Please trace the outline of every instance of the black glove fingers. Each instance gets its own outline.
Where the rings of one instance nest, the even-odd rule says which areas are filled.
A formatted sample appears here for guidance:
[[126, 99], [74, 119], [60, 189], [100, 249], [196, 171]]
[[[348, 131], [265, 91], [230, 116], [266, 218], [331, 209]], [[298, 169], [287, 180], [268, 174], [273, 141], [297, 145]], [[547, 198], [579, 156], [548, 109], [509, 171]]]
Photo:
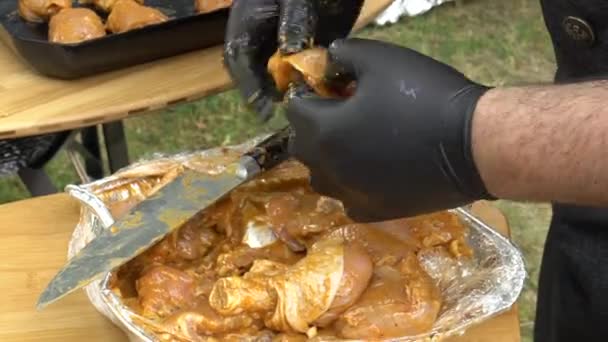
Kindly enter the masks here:
[[323, 117], [327, 118], [338, 113], [343, 102], [341, 100], [321, 98], [310, 90], [306, 90], [303, 86], [294, 87], [287, 93], [287, 118], [294, 128], [297, 134], [299, 132], [306, 134], [308, 136], [321, 134], [321, 122], [331, 122], [327, 120], [323, 120]]
[[324, 196], [336, 199], [340, 197], [340, 194], [338, 190], [330, 180], [326, 177], [325, 177], [320, 169], [311, 169], [310, 184], [314, 191]]
[[326, 77], [330, 80], [347, 78], [352, 80], [361, 78], [365, 71], [373, 68], [373, 59], [369, 58], [372, 47], [366, 47], [367, 42], [360, 39], [341, 39], [333, 42], [329, 47], [328, 51], [329, 59], [326, 73]]
[[[323, 135], [322, 130], [329, 128], [326, 123], [321, 117], [326, 117], [339, 109], [340, 101], [331, 99], [325, 99], [321, 98], [309, 90], [305, 90], [305, 86], [300, 86], [299, 88], [295, 87], [288, 93], [287, 114], [288, 119], [295, 132], [295, 137], [290, 146], [290, 153], [307, 166], [312, 169], [316, 168], [320, 169], [324, 159], [323, 152], [318, 149], [323, 144], [320, 140]], [[293, 95], [299, 91], [299, 95]]]
[[[314, 155], [307, 150], [309, 146], [306, 142], [307, 133], [313, 128], [307, 127], [312, 124], [309, 122], [307, 117], [301, 117], [297, 115], [292, 117], [293, 121], [289, 121], [294, 129], [294, 136], [289, 142], [288, 149], [291, 155], [302, 161], [314, 162], [308, 158], [308, 156]], [[291, 83], [285, 97], [286, 101], [288, 101], [293, 98], [304, 98], [308, 97], [313, 98], [317, 98], [317, 96], [314, 92], [313, 89], [304, 82]], [[297, 139], [297, 127], [300, 127], [300, 129], [302, 140]]]
[[231, 14], [228, 21], [224, 49], [224, 63], [242, 95], [253, 109], [258, 112], [263, 120], [267, 120], [272, 115], [273, 102], [280, 98], [273, 81], [266, 69], [267, 61], [277, 48], [277, 40], [270, 38], [275, 36], [278, 23], [279, 7], [275, 0], [235, 0], [231, 9]]
[[363, 223], [380, 222], [387, 220], [368, 209], [360, 208], [343, 203], [345, 210], [347, 216], [354, 221], [358, 223]]
[[279, 5], [278, 0], [234, 0], [231, 9], [230, 15], [227, 23], [225, 36], [226, 42], [239, 41], [256, 42], [273, 41], [272, 37], [264, 35], [272, 30], [275, 30], [278, 24], [279, 12]]
[[[348, 189], [342, 189], [339, 182], [325, 174], [322, 167], [311, 169], [310, 184], [314, 191], [324, 196], [339, 200], [347, 199], [343, 204], [347, 216], [356, 222], [364, 223], [384, 221], [383, 217], [377, 212], [372, 209], [371, 206], [363, 204], [358, 204], [350, 200], [352, 198], [358, 198], [361, 196], [349, 194]], [[367, 201], [362, 202], [367, 203]]]
[[316, 1], [308, 0], [278, 0], [280, 4], [280, 9], [278, 33], [279, 48], [282, 54], [291, 54], [299, 52], [304, 49], [312, 46], [313, 40], [317, 25], [317, 12]]
[[318, 12], [318, 22], [315, 37], [315, 45], [327, 47], [336, 39], [343, 39], [347, 37], [351, 31], [355, 23], [359, 16], [364, 0], [317, 0]]
[[304, 92], [303, 87], [298, 88], [294, 87], [288, 91], [288, 103], [287, 116], [289, 121], [295, 132], [295, 137], [292, 138], [289, 145], [289, 150], [290, 154], [310, 168], [318, 166], [319, 161], [314, 141], [318, 135], [319, 130], [318, 125], [314, 118], [309, 116], [306, 108], [297, 106], [294, 109], [292, 102], [294, 99], [297, 101], [303, 100], [304, 97], [311, 98], [317, 98], [317, 95], [308, 91], [304, 94], [300, 94], [301, 97], [295, 97], [294, 92]]
[[[310, 183], [313, 190], [323, 196], [339, 200], [350, 197], [346, 193], [341, 190], [337, 182], [333, 181], [331, 177], [327, 177], [320, 169], [312, 169], [311, 172]], [[383, 221], [382, 217], [372, 210], [363, 207], [347, 201], [348, 202], [342, 202], [347, 216], [356, 222], [361, 223], [378, 222]]]

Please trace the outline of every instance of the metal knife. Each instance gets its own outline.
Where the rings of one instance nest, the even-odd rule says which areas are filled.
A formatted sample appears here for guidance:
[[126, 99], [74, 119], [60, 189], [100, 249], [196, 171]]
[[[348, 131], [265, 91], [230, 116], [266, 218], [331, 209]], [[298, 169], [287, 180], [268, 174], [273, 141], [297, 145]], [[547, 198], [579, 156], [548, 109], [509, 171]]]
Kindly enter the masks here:
[[94, 280], [127, 262], [160, 240], [169, 233], [180, 226], [202, 210], [210, 206], [232, 190], [262, 172], [272, 168], [288, 158], [288, 143], [294, 132], [288, 126], [267, 138], [241, 157], [239, 161], [228, 167], [226, 172], [218, 175], [211, 175], [188, 170], [165, 186], [152, 196], [143, 201], [130, 212], [93, 240], [68, 262], [51, 281], [38, 300], [37, 306], [39, 310], [77, 289], [87, 285]]

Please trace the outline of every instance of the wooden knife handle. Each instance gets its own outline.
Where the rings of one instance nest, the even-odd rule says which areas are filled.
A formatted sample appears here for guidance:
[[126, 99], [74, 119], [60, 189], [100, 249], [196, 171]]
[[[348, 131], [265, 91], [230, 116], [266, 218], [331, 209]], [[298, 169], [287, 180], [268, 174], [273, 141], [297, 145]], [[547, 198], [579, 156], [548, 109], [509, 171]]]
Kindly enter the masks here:
[[294, 136], [294, 132], [290, 126], [287, 126], [264, 140], [251, 150], [244, 155], [254, 159], [262, 170], [263, 171], [269, 170], [289, 158], [289, 153], [288, 148], [290, 139]]

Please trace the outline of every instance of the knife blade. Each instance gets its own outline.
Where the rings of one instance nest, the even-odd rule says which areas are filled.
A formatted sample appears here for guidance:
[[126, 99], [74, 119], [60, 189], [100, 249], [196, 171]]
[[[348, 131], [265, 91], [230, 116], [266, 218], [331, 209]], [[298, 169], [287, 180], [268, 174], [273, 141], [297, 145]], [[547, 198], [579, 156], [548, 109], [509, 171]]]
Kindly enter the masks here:
[[50, 282], [39, 298], [37, 305], [38, 310], [91, 282], [127, 262], [160, 240], [169, 233], [182, 225], [198, 213], [218, 201], [235, 188], [262, 172], [272, 168], [288, 158], [288, 143], [293, 134], [292, 129], [288, 126], [264, 140], [242, 156], [239, 161], [227, 167], [226, 171], [218, 175], [213, 175], [191, 171], [186, 171], [156, 193], [140, 203], [135, 208], [90, 242], [66, 264]]

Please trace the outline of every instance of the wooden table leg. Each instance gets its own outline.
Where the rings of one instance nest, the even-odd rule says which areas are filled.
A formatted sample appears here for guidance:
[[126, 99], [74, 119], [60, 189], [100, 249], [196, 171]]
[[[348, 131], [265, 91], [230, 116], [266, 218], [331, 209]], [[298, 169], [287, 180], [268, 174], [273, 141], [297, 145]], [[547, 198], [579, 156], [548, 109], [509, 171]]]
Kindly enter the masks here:
[[82, 144], [86, 150], [93, 158], [89, 158], [85, 159], [85, 168], [88, 175], [93, 179], [101, 179], [103, 176], [103, 170], [100, 147], [98, 131], [96, 126], [81, 129], [81, 138]]
[[25, 168], [21, 168], [18, 172], [19, 177], [30, 193], [34, 197], [40, 196], [44, 196], [56, 193], [57, 189], [53, 184], [50, 178], [43, 169]]
[[111, 173], [115, 172], [119, 169], [129, 165], [128, 149], [123, 125], [121, 121], [104, 124], [102, 125], [107, 154]]

